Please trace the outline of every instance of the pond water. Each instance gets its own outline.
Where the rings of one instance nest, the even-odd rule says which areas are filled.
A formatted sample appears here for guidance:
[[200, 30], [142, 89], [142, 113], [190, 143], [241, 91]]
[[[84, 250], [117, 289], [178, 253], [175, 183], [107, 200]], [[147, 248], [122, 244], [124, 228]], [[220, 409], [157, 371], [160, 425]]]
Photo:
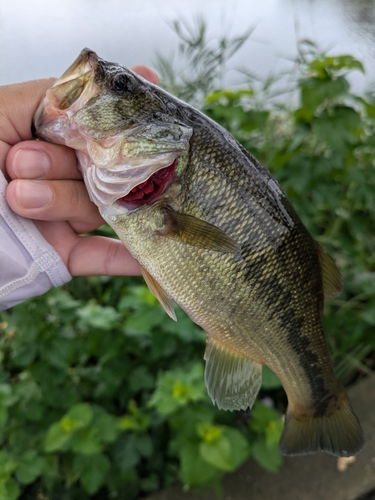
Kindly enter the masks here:
[[[3, 0], [0, 4], [0, 84], [8, 83], [49, 76], [59, 76], [75, 58], [83, 47], [87, 46], [94, 50], [102, 57], [128, 66], [138, 63], [153, 65], [156, 50], [165, 55], [173, 54], [179, 40], [169, 25], [172, 21], [180, 17], [191, 23], [197, 14], [201, 14], [207, 21], [210, 36], [216, 37], [223, 33], [240, 34], [250, 27], [255, 27], [251, 37], [231, 63], [231, 67], [245, 66], [263, 77], [291, 67], [291, 60], [297, 55], [297, 40], [308, 38], [317, 42], [319, 46], [333, 54], [350, 53], [359, 58], [368, 69], [367, 80], [375, 80], [375, 2], [371, 0], [261, 0], [204, 0], [127, 0]], [[232, 85], [240, 82], [242, 77], [237, 71], [228, 71], [227, 84]], [[357, 78], [354, 83], [362, 86], [364, 82]]]

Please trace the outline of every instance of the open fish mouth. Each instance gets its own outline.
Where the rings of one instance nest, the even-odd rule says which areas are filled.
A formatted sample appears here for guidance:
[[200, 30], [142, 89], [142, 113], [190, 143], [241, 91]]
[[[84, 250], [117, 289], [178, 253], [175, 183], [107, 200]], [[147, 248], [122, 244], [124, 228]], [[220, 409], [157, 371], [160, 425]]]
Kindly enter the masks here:
[[[137, 89], [143, 88], [147, 82], [127, 68], [104, 61], [89, 49], [84, 49], [75, 61], [47, 92], [34, 117], [35, 137], [66, 145], [76, 150], [80, 168], [91, 200], [101, 209], [118, 202], [125, 211], [132, 211], [146, 204], [150, 204], [160, 196], [174, 179], [179, 158], [188, 152], [192, 128], [169, 114], [165, 107], [161, 107], [159, 111], [145, 111], [146, 106], [144, 100], [137, 100]], [[124, 119], [122, 112], [130, 109], [135, 111], [129, 113], [129, 119]], [[156, 108], [160, 105], [160, 98], [154, 97], [153, 103]], [[145, 99], [152, 99], [149, 93]]]
[[97, 165], [91, 163], [91, 158], [81, 153], [77, 153], [90, 199], [99, 207], [107, 207], [117, 202], [127, 211], [132, 211], [146, 204], [150, 204], [160, 196], [174, 179], [179, 157], [175, 153], [171, 153], [149, 156], [145, 155], [138, 158], [122, 158], [119, 163], [109, 167], [101, 168]]
[[60, 144], [65, 144], [74, 137], [72, 135], [66, 136], [69, 120], [88, 100], [94, 98], [99, 94], [100, 90], [99, 86], [95, 83], [95, 72], [97, 71], [98, 57], [95, 52], [88, 49], [84, 49], [73, 63], [63, 74], [47, 92], [45, 97], [40, 104], [34, 116], [33, 123], [33, 127], [34, 135], [42, 139], [46, 138]]

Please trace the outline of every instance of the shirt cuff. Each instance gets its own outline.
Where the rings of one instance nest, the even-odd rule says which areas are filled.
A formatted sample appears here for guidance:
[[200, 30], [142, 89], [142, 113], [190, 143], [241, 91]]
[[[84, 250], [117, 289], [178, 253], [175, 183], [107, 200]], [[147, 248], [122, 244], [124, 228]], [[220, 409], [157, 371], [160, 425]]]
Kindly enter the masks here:
[[71, 280], [72, 277], [57, 251], [46, 241], [31, 220], [21, 217], [13, 212], [7, 203], [5, 194], [8, 183], [0, 170], [0, 311], [13, 306], [27, 299], [44, 293], [53, 287], [60, 286]]

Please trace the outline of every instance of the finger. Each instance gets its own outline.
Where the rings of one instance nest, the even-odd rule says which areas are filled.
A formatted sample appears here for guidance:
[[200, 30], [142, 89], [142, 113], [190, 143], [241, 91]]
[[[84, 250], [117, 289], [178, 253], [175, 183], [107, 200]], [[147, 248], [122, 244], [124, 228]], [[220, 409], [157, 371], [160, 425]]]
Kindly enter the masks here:
[[63, 146], [35, 140], [31, 140], [22, 142], [12, 147], [7, 155], [6, 164], [8, 175], [13, 179], [19, 178], [28, 179], [81, 179], [82, 176], [78, 168], [77, 158], [74, 151], [70, 148]]
[[5, 161], [8, 153], [10, 150], [10, 146], [4, 142], [0, 140], [0, 169], [1, 171], [4, 175], [7, 181], [9, 182], [9, 176], [7, 172], [6, 167]]
[[89, 231], [103, 224], [103, 220], [100, 215], [97, 208], [90, 200], [83, 181], [73, 181], [69, 180], [57, 181], [25, 180], [18, 179], [11, 182], [8, 187], [6, 195], [9, 206], [18, 214], [24, 217], [33, 219], [49, 221], [69, 221], [76, 231], [80, 233]]
[[2, 86], [0, 97], [0, 112], [1, 122], [6, 123], [7, 127], [2, 130], [0, 126], [2, 140], [11, 145], [13, 145], [21, 141], [32, 139], [32, 133], [31, 128], [32, 118], [41, 100], [44, 96], [46, 91], [54, 84], [55, 79], [49, 78]]
[[157, 74], [151, 69], [148, 67], [144, 65], [136, 65], [132, 67], [131, 66], [132, 72], [133, 71], [152, 83], [156, 85], [160, 84], [159, 83], [159, 78]]
[[70, 255], [68, 268], [73, 276], [94, 275], [107, 275], [111, 276], [140, 275], [140, 270], [139, 263], [133, 258], [121, 241], [109, 238], [97, 236], [91, 236], [87, 237], [78, 237], [79, 240]]
[[139, 264], [132, 256], [120, 240], [98, 236], [79, 236], [73, 232], [69, 224], [62, 222], [58, 222], [52, 225], [44, 221], [36, 221], [35, 224], [46, 240], [54, 247], [61, 257], [70, 272], [73, 276], [106, 275], [115, 276], [136, 275], [140, 274]]

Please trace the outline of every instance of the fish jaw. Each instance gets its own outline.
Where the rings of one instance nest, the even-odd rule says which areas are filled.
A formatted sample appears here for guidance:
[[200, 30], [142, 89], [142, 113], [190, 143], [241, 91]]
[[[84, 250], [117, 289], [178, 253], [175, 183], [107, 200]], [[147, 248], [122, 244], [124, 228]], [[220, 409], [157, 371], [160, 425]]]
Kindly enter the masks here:
[[[37, 137], [59, 144], [63, 144], [76, 150], [80, 169], [83, 175], [90, 198], [99, 207], [106, 207], [120, 199], [127, 213], [157, 199], [169, 185], [179, 163], [179, 158], [188, 153], [192, 129], [172, 117], [157, 111], [138, 120], [128, 114], [130, 106], [127, 101], [129, 97], [119, 95], [116, 89], [126, 78], [142, 89], [143, 80], [128, 69], [116, 64], [106, 62], [89, 49], [84, 49], [76, 60], [47, 92], [46, 96], [39, 106], [34, 118], [34, 127]], [[154, 105], [158, 106], [159, 102], [156, 98]], [[155, 121], [155, 112], [159, 117]]]
[[86, 102], [99, 94], [100, 88], [95, 82], [95, 71], [97, 66], [98, 58], [95, 52], [85, 48], [74, 62], [54, 84], [47, 92], [45, 97], [41, 102], [34, 116], [33, 125], [37, 137], [43, 139], [59, 144], [67, 145], [75, 149], [81, 149], [84, 145], [75, 127], [72, 128], [72, 123], [70, 119], [82, 106]]

